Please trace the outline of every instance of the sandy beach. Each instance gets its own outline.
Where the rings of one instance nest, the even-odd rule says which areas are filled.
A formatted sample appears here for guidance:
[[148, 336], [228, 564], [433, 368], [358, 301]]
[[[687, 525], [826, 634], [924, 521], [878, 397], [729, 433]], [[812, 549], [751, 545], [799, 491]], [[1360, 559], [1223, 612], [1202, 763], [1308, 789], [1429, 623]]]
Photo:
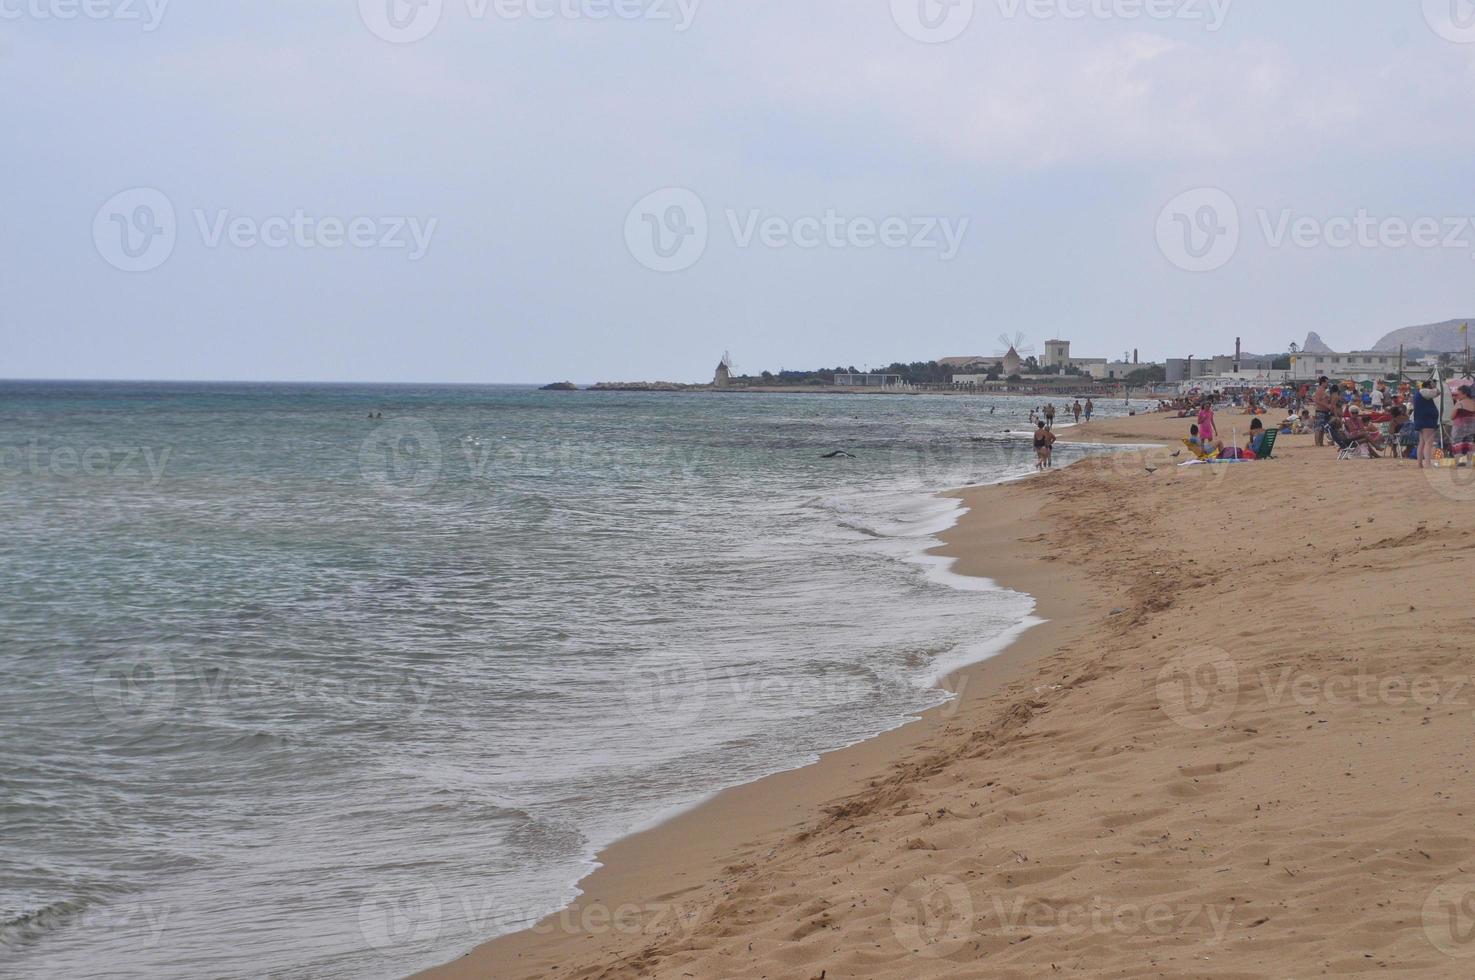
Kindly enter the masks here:
[[1475, 557], [1475, 480], [1467, 471], [1420, 471], [1404, 460], [1339, 460], [1306, 436], [1283, 437], [1271, 462], [1180, 468], [1171, 455], [1188, 422], [1155, 414], [1069, 429], [1066, 439], [1165, 445], [1096, 458], [1019, 483], [959, 491], [970, 509], [939, 549], [963, 571], [1033, 595], [1045, 620], [998, 656], [951, 677], [957, 699], [903, 728], [793, 771], [729, 791], [674, 820], [608, 848], [578, 903], [533, 929], [486, 944], [422, 978], [863, 978], [1099, 976], [1237, 978], [1386, 973], [1423, 977], [1475, 975], [1475, 782], [1475, 672], [1466, 653], [1472, 620], [1465, 562]]

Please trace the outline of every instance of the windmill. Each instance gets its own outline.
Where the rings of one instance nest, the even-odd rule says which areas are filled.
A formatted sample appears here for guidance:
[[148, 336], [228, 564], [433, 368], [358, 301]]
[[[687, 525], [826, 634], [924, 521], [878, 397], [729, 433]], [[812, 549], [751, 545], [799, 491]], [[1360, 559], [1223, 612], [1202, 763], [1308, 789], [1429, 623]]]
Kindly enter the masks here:
[[737, 372], [729, 351], [724, 351], [723, 356], [715, 372], [713, 384], [716, 387], [726, 387]]
[[1012, 339], [1008, 334], [1001, 334], [998, 339], [998, 343], [1003, 349], [995, 352], [1000, 359], [1005, 375], [1017, 375], [1022, 369], [1024, 359], [1030, 357], [1034, 354], [1034, 347], [1027, 342], [1026, 336], [1022, 333], [1016, 333]]
[[1012, 338], [1007, 334], [1002, 334], [996, 339], [1001, 348], [995, 351], [996, 356], [1002, 357], [1010, 351], [1023, 358], [1027, 358], [1035, 353], [1035, 348], [1028, 341], [1026, 335], [1021, 332], [1015, 334]]

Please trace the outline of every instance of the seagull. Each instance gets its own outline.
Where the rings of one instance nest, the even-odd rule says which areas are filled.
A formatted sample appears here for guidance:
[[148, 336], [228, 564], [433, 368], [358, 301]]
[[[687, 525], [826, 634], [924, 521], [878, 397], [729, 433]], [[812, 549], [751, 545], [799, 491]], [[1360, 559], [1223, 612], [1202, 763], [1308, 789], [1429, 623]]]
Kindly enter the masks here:
[[1146, 472], [1149, 474], [1153, 474], [1157, 472], [1157, 468], [1149, 466], [1150, 467], [1146, 467]]
[[1182, 450], [1178, 450], [1171, 454], [1172, 458], [1178, 458], [1181, 454]]

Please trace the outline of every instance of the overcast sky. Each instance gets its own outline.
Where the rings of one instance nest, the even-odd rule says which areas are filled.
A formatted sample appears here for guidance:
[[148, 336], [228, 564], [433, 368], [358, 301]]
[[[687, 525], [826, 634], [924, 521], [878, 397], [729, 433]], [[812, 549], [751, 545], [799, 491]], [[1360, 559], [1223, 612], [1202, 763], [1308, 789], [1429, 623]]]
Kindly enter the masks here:
[[1338, 348], [1364, 347], [1395, 327], [1475, 314], [1475, 3], [1470, 0], [951, 0], [531, 0], [177, 0], [0, 0], [0, 122], [4, 135], [0, 268], [0, 377], [528, 382], [707, 378], [725, 349], [745, 371], [997, 353], [999, 334], [1071, 338], [1077, 355], [1167, 357], [1232, 350], [1279, 351], [1313, 329]]

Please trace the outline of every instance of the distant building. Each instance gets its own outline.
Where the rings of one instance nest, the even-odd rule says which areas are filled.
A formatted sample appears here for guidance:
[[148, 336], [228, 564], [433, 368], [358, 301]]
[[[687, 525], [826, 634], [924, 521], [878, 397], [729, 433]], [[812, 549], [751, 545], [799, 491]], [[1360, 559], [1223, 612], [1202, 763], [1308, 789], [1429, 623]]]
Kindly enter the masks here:
[[1045, 341], [1043, 359], [1040, 366], [1044, 369], [1058, 369], [1059, 373], [1069, 373], [1072, 369], [1080, 374], [1098, 378], [1105, 377], [1104, 366], [1108, 363], [1106, 358], [1079, 358], [1071, 356], [1071, 341], [1057, 339]]
[[1266, 358], [1225, 355], [1207, 357], [1169, 358], [1166, 362], [1166, 376], [1168, 382], [1179, 383], [1214, 377], [1225, 377], [1243, 374], [1267, 374], [1276, 370], [1273, 358]]
[[1292, 357], [1291, 378], [1300, 381], [1310, 381], [1324, 375], [1337, 380], [1373, 380], [1398, 373], [1400, 360], [1398, 354], [1385, 351], [1363, 351], [1344, 353], [1301, 353]]
[[728, 361], [724, 360], [718, 365], [714, 375], [713, 386], [719, 388], [724, 388], [729, 386], [731, 379], [731, 370]]
[[834, 375], [834, 385], [842, 387], [902, 387], [905, 383], [902, 375], [882, 374], [857, 374], [843, 373]]
[[953, 357], [945, 357], [938, 360], [939, 367], [954, 371], [965, 370], [970, 368], [990, 366], [997, 362], [997, 358], [992, 359], [981, 356], [957, 356]]
[[1165, 367], [1164, 365], [1152, 362], [1130, 361], [1110, 361], [1100, 366], [1100, 374], [1092, 374], [1100, 380], [1123, 380], [1135, 372]]
[[1070, 365], [1070, 351], [1071, 341], [1057, 340], [1047, 340], [1044, 345], [1044, 352], [1042, 366], [1046, 368], [1057, 367], [1063, 369]]
[[989, 381], [989, 374], [956, 374], [951, 376], [951, 383], [956, 386], [967, 387], [983, 387], [996, 384], [1003, 385], [1002, 380], [995, 374], [995, 381]]

